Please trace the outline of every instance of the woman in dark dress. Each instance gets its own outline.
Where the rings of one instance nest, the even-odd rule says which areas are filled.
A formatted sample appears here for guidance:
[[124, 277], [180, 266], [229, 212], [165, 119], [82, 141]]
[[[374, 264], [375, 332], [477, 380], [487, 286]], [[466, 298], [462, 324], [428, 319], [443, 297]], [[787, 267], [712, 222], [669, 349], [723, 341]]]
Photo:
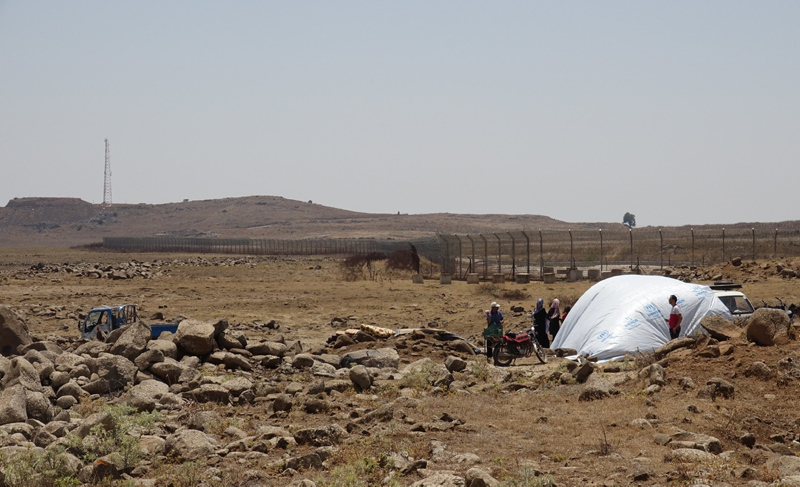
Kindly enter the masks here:
[[539, 298], [535, 309], [532, 314], [532, 316], [534, 323], [534, 330], [538, 343], [544, 348], [550, 348], [550, 342], [547, 333], [547, 312], [543, 305], [543, 299]]
[[549, 331], [554, 340], [560, 328], [560, 324], [562, 319], [561, 314], [560, 307], [560, 303], [557, 298], [552, 300], [551, 306], [548, 312], [549, 327]]

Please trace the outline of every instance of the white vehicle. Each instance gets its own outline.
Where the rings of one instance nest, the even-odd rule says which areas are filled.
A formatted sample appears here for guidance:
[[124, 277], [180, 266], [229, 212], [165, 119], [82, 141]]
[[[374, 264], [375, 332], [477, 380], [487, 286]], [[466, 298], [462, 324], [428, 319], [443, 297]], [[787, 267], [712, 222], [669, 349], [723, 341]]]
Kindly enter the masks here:
[[713, 289], [715, 286], [711, 286], [716, 296], [729, 310], [735, 319], [742, 319], [750, 316], [754, 313], [755, 308], [744, 293], [738, 291]]

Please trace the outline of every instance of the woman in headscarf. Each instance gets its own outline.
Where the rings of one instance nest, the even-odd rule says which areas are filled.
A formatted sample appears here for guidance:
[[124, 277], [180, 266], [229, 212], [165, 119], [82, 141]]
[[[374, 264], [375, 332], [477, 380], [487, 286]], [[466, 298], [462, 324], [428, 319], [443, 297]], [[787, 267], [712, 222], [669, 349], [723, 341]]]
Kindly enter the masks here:
[[555, 298], [552, 302], [550, 308], [548, 312], [549, 328], [549, 332], [555, 340], [555, 338], [560, 328], [561, 317], [560, 304], [559, 299]]
[[543, 299], [539, 297], [536, 307], [531, 316], [532, 316], [535, 325], [533, 326], [537, 341], [544, 348], [550, 348], [550, 342], [547, 333], [547, 312], [543, 305]]

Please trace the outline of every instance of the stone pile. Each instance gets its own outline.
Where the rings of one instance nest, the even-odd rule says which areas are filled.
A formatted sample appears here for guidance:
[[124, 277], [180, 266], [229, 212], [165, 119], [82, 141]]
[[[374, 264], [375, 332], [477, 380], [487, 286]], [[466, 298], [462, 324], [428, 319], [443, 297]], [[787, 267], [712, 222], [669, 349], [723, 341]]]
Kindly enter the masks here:
[[168, 263], [159, 261], [149, 262], [133, 261], [116, 264], [85, 263], [69, 264], [46, 264], [40, 263], [32, 265], [28, 269], [14, 272], [11, 276], [15, 279], [24, 280], [32, 278], [50, 277], [62, 275], [69, 275], [97, 279], [112, 279], [117, 280], [138, 278], [147, 279], [168, 275]]

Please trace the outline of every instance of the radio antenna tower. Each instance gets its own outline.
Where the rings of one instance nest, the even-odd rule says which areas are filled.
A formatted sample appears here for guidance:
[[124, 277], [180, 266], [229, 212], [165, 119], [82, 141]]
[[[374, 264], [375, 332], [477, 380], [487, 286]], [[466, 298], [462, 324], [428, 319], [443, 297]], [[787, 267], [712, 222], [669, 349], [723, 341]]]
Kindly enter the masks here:
[[104, 186], [103, 205], [110, 205], [112, 202], [111, 175], [111, 166], [109, 144], [107, 137], [105, 140], [105, 159], [104, 182]]

